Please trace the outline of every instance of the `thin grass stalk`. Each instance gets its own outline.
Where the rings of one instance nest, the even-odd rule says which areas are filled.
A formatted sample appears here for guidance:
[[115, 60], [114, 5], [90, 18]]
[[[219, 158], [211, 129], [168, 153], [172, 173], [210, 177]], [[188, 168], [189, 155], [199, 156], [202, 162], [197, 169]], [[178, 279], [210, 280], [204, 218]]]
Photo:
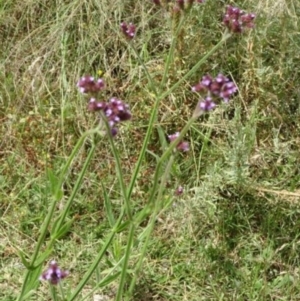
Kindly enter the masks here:
[[169, 69], [170, 65], [174, 55], [175, 48], [177, 41], [178, 35], [186, 19], [186, 15], [185, 14], [183, 18], [181, 18], [180, 22], [177, 27], [175, 34], [174, 33], [171, 45], [167, 58], [166, 62], [163, 76], [160, 87], [160, 92], [165, 86]]
[[125, 252], [125, 256], [123, 264], [120, 278], [120, 282], [118, 288], [117, 295], [115, 301], [120, 301], [123, 299], [122, 298], [124, 287], [125, 282], [127, 274], [127, 270], [131, 253], [131, 248], [133, 243], [136, 227], [134, 223], [131, 223], [128, 236], [127, 244]]
[[116, 171], [121, 191], [122, 195], [123, 196], [126, 209], [126, 212], [128, 216], [129, 220], [132, 220], [132, 212], [130, 204], [130, 199], [127, 195], [127, 192], [126, 187], [124, 182], [124, 178], [119, 155], [114, 142], [113, 137], [110, 133], [111, 129], [103, 112], [100, 112], [101, 118], [101, 119], [104, 123], [108, 134], [107, 136], [109, 140], [111, 148], [116, 164]]
[[208, 144], [209, 139], [211, 135], [213, 129], [211, 126], [208, 131], [205, 135], [203, 141], [203, 142], [200, 153], [198, 159], [198, 163], [197, 165], [198, 167], [196, 171], [197, 177], [197, 182], [195, 186], [199, 186], [200, 184], [199, 178], [201, 162], [203, 155], [204, 152]]
[[139, 154], [139, 157], [132, 175], [129, 185], [128, 189], [127, 194], [128, 199], [130, 199], [140, 168], [142, 162], [145, 155], [146, 150], [152, 131], [153, 125], [156, 119], [157, 112], [159, 104], [161, 98], [158, 97], [157, 91], [152, 78], [146, 66], [143, 61], [140, 57], [134, 46], [130, 43], [131, 48], [133, 49], [140, 64], [142, 65], [150, 84], [150, 86], [152, 90], [156, 97], [153, 110], [152, 111], [147, 129], [146, 136], [145, 136], [141, 150]]

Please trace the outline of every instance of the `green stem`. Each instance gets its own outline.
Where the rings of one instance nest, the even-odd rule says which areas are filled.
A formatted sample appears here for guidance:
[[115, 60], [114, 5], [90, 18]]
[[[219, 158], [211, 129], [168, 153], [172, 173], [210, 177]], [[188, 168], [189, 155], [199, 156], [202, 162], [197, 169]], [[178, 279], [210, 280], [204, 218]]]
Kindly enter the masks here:
[[182, 27], [185, 22], [186, 18], [186, 13], [181, 19], [179, 24], [178, 25], [175, 33], [173, 36], [172, 42], [171, 45], [167, 58], [165, 65], [164, 73], [163, 76], [160, 87], [161, 89], [159, 90], [162, 90], [165, 86], [169, 69], [170, 65], [172, 61], [174, 52], [178, 37], [178, 35]]
[[52, 299], [54, 301], [58, 301], [56, 287], [49, 283], [50, 295], [51, 293]]
[[59, 290], [63, 301], [65, 301], [65, 296], [63, 287], [61, 282], [59, 282], [58, 286], [59, 284]]
[[131, 252], [131, 247], [133, 243], [134, 237], [134, 235], [136, 227], [134, 223], [131, 223], [128, 236], [127, 244], [126, 248], [124, 261], [123, 263], [122, 270], [120, 278], [120, 283], [119, 283], [117, 295], [115, 301], [121, 301], [122, 299], [123, 291], [126, 278], [127, 274], [127, 270], [129, 262], [129, 260]]
[[160, 100], [159, 98], [156, 98], [154, 106], [151, 114], [150, 119], [147, 130], [139, 156], [138, 160], [134, 169], [133, 174], [130, 181], [127, 193], [127, 198], [130, 199], [133, 190], [138, 174], [139, 173], [141, 164], [144, 158], [148, 143], [150, 139], [152, 132], [154, 122], [156, 119], [157, 112]]
[[116, 171], [121, 191], [124, 201], [126, 209], [126, 210], [129, 220], [132, 220], [132, 212], [130, 204], [130, 198], [128, 198], [127, 193], [126, 187], [124, 182], [124, 178], [119, 155], [117, 149], [116, 149], [113, 137], [110, 133], [111, 129], [107, 121], [107, 119], [105, 115], [101, 112], [100, 113], [102, 120], [105, 124], [106, 130], [108, 134], [107, 134], [111, 147], [112, 152], [116, 163]]
[[60, 174], [60, 180], [57, 189], [61, 189], [61, 187], [65, 179], [66, 175], [70, 169], [70, 166], [75, 156], [78, 152], [80, 148], [81, 148], [83, 143], [88, 136], [91, 136], [97, 133], [99, 133], [99, 129], [98, 128], [88, 131], [82, 135], [74, 148], [65, 165]]
[[201, 149], [198, 159], [198, 162], [195, 162], [196, 166], [199, 166], [195, 168], [197, 169], [196, 170], [197, 178], [197, 182], [195, 186], [196, 187], [198, 187], [200, 184], [200, 171], [201, 161], [205, 150], [208, 144], [208, 142], [210, 139], [210, 138], [212, 131], [213, 128], [211, 126], [208, 131], [206, 133], [203, 139], [203, 143]]

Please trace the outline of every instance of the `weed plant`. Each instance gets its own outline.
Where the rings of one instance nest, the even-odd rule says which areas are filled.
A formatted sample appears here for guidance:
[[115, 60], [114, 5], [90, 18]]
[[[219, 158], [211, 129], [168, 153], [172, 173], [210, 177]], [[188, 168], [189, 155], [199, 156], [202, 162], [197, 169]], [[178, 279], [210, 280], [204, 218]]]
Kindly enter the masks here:
[[299, 276], [299, 157], [300, 75], [298, 70], [300, 41], [299, 28], [300, 4], [297, 0], [205, 1], [178, 0], [100, 1], [0, 1], [0, 31], [3, 42], [0, 46], [1, 90], [0, 193], [1, 199], [0, 242], [1, 259], [0, 300], [198, 300], [300, 300]]

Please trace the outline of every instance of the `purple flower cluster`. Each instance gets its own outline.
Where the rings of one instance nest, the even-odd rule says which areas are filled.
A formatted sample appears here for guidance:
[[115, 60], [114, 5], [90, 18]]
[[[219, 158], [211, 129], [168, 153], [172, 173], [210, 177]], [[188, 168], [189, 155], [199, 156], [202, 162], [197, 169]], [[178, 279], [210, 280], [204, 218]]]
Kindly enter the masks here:
[[[185, 141], [180, 141], [177, 145], [176, 147], [178, 151], [185, 152], [189, 151], [189, 143]], [[171, 135], [168, 135], [169, 141], [172, 142], [179, 137], [180, 133], [178, 132], [175, 133]]]
[[122, 22], [120, 26], [121, 30], [126, 37], [127, 38], [130, 40], [134, 38], [136, 33], [136, 28], [134, 24], [132, 23], [127, 24], [126, 22]]
[[94, 94], [92, 93], [97, 93], [103, 89], [104, 89], [105, 85], [104, 81], [101, 79], [95, 80], [95, 78], [91, 76], [84, 76], [78, 81], [77, 86], [79, 88], [80, 92], [85, 94], [89, 93]]
[[249, 28], [253, 28], [255, 26], [254, 25], [253, 21], [256, 16], [255, 14], [251, 13], [247, 13], [240, 9], [236, 7], [231, 6], [227, 6], [226, 12], [224, 17], [223, 20], [224, 25], [231, 31], [235, 33], [241, 33], [245, 27]]
[[228, 99], [238, 90], [235, 84], [222, 74], [220, 74], [215, 78], [209, 75], [203, 76], [202, 80], [194, 86], [192, 87], [192, 91], [195, 92], [206, 93], [205, 98], [200, 100], [195, 111], [194, 115], [199, 115], [201, 111], [209, 111], [215, 108], [217, 99], [220, 98], [226, 103], [230, 100]]
[[129, 110], [129, 106], [121, 100], [114, 97], [110, 98], [109, 102], [102, 101], [98, 101], [94, 96], [104, 88], [105, 86], [104, 80], [102, 79], [95, 80], [92, 76], [85, 76], [78, 81], [77, 85], [81, 93], [87, 94], [93, 96], [89, 101], [88, 106], [88, 110], [94, 112], [98, 111], [102, 111], [106, 117], [109, 125], [111, 129], [111, 133], [114, 137], [118, 132], [116, 126], [119, 123], [131, 119], [131, 114]]
[[215, 79], [213, 78], [209, 75], [204, 76], [200, 82], [194, 86], [192, 87], [192, 91], [197, 92], [203, 92], [201, 91], [207, 92], [214, 96], [222, 98], [225, 102], [228, 102], [231, 95], [235, 93], [237, 89], [236, 85], [223, 75], [219, 74]]
[[49, 265], [49, 268], [40, 276], [40, 280], [44, 280], [49, 281], [49, 283], [53, 285], [57, 285], [60, 281], [69, 275], [69, 271], [64, 271], [60, 269], [55, 261], [51, 261]]
[[94, 98], [91, 98], [88, 105], [88, 109], [91, 111], [102, 111], [106, 117], [109, 125], [111, 129], [111, 133], [114, 137], [117, 133], [117, 129], [115, 126], [119, 123], [131, 119], [131, 114], [129, 110], [129, 106], [122, 101], [114, 97], [107, 102], [102, 101], [98, 101]]

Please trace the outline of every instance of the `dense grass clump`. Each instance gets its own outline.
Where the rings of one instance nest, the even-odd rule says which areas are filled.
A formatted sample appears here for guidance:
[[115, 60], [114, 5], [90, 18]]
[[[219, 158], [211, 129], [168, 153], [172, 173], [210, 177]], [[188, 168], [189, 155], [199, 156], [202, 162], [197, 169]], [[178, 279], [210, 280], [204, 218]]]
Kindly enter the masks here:
[[[0, 251], [1, 257], [0, 300], [160, 300], [299, 300], [300, 227], [300, 70], [300, 35], [299, 30], [300, 2], [296, 0], [207, 1], [95, 1], [39, 1], [17, 1], [0, 2], [0, 138]], [[224, 15], [229, 4], [251, 13], [240, 29], [231, 19], [224, 25]], [[84, 76], [100, 77], [106, 85], [100, 89], [85, 90], [87, 82], [77, 82]], [[208, 73], [211, 77], [210, 85], [201, 86], [201, 81]], [[50, 286], [39, 280], [40, 275], [45, 280], [49, 280]], [[63, 277], [51, 278], [58, 270]], [[223, 82], [216, 89], [216, 85], [217, 79]]]

